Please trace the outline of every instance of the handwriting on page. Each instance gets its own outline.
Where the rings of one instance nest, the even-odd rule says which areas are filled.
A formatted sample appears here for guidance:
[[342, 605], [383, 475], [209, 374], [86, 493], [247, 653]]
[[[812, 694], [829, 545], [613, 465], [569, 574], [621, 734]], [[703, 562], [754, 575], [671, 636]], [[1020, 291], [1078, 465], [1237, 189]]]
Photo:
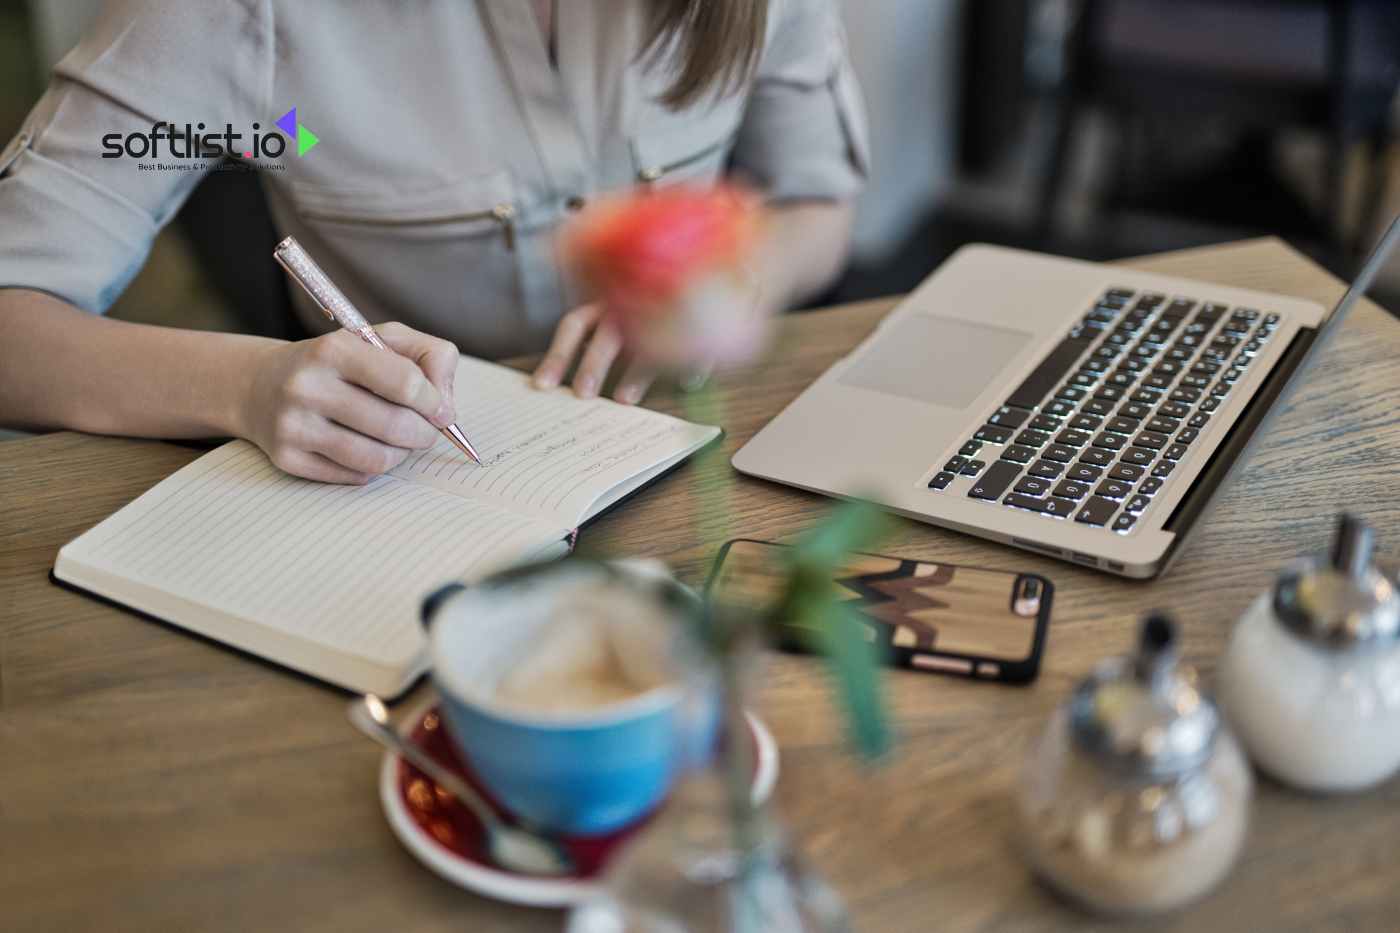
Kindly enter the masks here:
[[531, 388], [523, 374], [471, 361], [458, 373], [458, 420], [484, 458], [481, 465], [472, 464], [445, 441], [414, 455], [393, 471], [394, 475], [468, 495], [492, 498], [507, 506], [537, 512], [566, 513], [570, 522], [610, 486], [676, 452], [678, 442], [697, 430], [684, 422], [642, 409], [626, 407], [601, 400], [579, 401], [566, 390], [538, 391]]
[[415, 651], [420, 639], [416, 618], [420, 598], [439, 583], [476, 576], [540, 546], [551, 530], [483, 501], [465, 499], [385, 476], [361, 488], [315, 483], [284, 475], [253, 445], [238, 442], [210, 455], [210, 467], [194, 474], [177, 489], [169, 489], [159, 507], [139, 508], [83, 544], [100, 549], [114, 572], [232, 615], [369, 658], [402, 658]]

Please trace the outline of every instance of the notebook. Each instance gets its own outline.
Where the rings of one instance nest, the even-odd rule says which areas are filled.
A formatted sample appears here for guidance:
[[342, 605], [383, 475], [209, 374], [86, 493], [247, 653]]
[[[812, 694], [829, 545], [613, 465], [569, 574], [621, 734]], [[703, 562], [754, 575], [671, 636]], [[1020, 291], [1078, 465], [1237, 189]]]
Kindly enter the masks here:
[[567, 389], [536, 391], [523, 373], [463, 356], [455, 381], [458, 420], [484, 458], [478, 467], [444, 439], [361, 488], [300, 480], [279, 471], [257, 446], [233, 440], [196, 460], [61, 549], [53, 573], [60, 581], [348, 689], [391, 696], [401, 693], [424, 671], [426, 661], [418, 611], [422, 598], [447, 582], [476, 580], [507, 566], [566, 554], [577, 527], [713, 440], [720, 430], [604, 399], [579, 400]]

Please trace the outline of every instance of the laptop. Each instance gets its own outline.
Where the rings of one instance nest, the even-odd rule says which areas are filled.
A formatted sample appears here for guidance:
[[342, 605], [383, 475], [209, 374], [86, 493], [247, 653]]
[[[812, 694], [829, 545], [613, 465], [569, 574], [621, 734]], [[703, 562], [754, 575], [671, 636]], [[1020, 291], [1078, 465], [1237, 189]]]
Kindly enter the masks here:
[[1146, 579], [1164, 572], [1262, 426], [1378, 273], [1400, 236], [1397, 217], [1331, 315], [1320, 305], [1295, 298], [984, 245], [964, 246], [896, 307], [856, 349], [831, 367], [735, 454], [732, 465], [742, 473], [830, 495], [868, 498], [904, 516], [1125, 576]]

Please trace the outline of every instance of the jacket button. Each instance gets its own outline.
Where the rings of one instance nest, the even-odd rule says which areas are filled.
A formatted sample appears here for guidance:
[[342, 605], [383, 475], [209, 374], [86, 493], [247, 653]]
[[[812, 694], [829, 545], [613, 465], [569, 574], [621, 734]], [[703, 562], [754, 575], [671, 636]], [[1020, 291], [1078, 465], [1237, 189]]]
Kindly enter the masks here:
[[579, 211], [585, 206], [586, 202], [582, 196], [576, 195], [568, 197], [565, 203], [565, 207], [571, 211]]

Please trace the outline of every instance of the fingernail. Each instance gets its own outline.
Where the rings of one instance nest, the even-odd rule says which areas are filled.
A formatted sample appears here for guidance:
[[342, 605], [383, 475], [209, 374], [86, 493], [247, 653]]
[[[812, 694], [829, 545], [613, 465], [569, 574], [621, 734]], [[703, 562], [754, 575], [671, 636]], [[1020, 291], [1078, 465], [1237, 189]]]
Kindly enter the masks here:
[[575, 388], [578, 395], [583, 398], [591, 398], [596, 395], [597, 387], [597, 382], [596, 378], [589, 376], [583, 376], [576, 379]]
[[534, 379], [534, 383], [537, 388], [544, 389], [548, 389], [556, 387], [559, 383], [559, 377], [557, 373], [553, 371], [542, 371], [535, 374]]
[[616, 393], [616, 401], [621, 403], [630, 405], [635, 404], [640, 400], [641, 393], [638, 387], [634, 386], [625, 386], [618, 389]]
[[433, 418], [434, 424], [439, 427], [445, 427], [453, 422], [455, 418], [455, 413], [453, 405], [450, 400], [444, 398]]

